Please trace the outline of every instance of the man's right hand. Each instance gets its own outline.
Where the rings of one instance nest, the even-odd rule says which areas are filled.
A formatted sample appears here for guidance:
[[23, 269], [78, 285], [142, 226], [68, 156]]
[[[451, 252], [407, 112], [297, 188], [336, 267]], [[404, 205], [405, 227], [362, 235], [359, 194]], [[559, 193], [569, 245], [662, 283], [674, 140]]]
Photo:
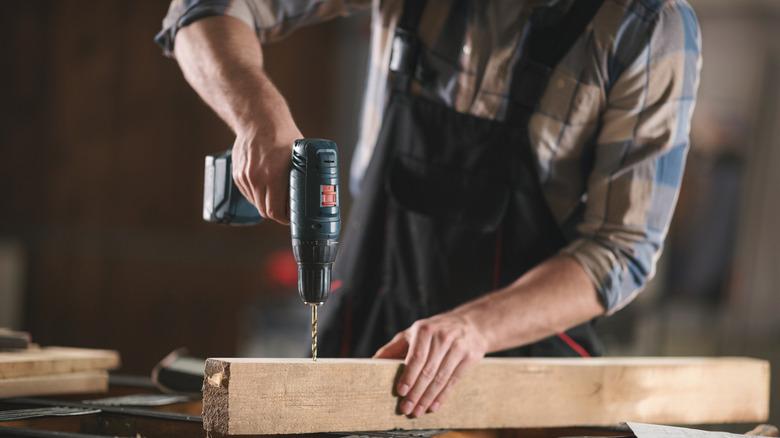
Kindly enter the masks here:
[[288, 139], [275, 142], [263, 142], [263, 139], [250, 135], [238, 135], [233, 147], [232, 158], [233, 179], [241, 192], [250, 202], [256, 206], [261, 216], [278, 222], [285, 225], [289, 224], [288, 200], [289, 194], [289, 179], [293, 142], [302, 136], [299, 132]]

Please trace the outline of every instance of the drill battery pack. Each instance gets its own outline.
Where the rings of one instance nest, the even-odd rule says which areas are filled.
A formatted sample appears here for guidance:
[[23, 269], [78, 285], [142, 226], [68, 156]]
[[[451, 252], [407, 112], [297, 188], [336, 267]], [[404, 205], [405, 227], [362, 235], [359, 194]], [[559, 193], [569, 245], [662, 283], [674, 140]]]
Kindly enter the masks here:
[[232, 150], [228, 150], [218, 154], [207, 155], [205, 160], [203, 208], [203, 219], [208, 222], [231, 225], [255, 225], [263, 220], [258, 211], [241, 193], [235, 184], [232, 175]]

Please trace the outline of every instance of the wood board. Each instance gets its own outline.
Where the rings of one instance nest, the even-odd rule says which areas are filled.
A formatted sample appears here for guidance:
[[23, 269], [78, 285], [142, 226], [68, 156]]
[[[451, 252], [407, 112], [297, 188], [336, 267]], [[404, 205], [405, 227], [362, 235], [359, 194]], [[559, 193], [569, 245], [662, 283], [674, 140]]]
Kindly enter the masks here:
[[207, 360], [204, 384], [204, 428], [225, 435], [278, 434], [386, 430], [395, 429], [476, 429], [583, 426], [613, 426], [623, 421], [668, 424], [693, 424], [767, 421], [769, 406], [769, 362], [746, 358], [486, 358], [469, 370], [437, 413], [427, 413], [417, 420], [401, 415], [393, 388], [403, 365], [400, 360], [365, 359], [263, 359], [215, 358]]
[[108, 371], [120, 367], [120, 358], [118, 352], [111, 350], [59, 347], [33, 347], [27, 349], [0, 352], [0, 398], [5, 397], [105, 392], [108, 388]]
[[108, 388], [108, 371], [84, 371], [80, 372], [10, 378], [0, 380], [0, 398], [24, 396], [50, 395], [96, 393], [106, 392]]
[[44, 347], [23, 350], [0, 352], [0, 386], [5, 379], [23, 377], [60, 374], [83, 371], [98, 370], [109, 370], [118, 368], [120, 364], [120, 357], [116, 351], [110, 350], [60, 347]]

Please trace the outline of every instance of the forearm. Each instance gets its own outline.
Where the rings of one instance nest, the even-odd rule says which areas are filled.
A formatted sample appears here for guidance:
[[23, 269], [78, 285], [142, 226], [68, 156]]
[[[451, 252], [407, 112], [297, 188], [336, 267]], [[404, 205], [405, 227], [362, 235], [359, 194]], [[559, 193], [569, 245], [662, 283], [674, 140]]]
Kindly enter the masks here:
[[224, 120], [237, 135], [251, 135], [265, 138], [271, 142], [282, 141], [287, 142], [290, 138], [276, 139], [297, 130], [286, 102], [264, 71], [264, 60], [261, 45], [251, 28], [236, 18], [225, 16], [215, 16], [200, 20], [180, 30], [177, 34], [174, 55], [180, 66], [185, 78], [206, 103]]
[[377, 352], [376, 357], [406, 357], [404, 370], [395, 389], [402, 398], [399, 409], [405, 414], [420, 417], [428, 408], [434, 413], [444, 401], [455, 383], [462, 377], [468, 368], [477, 362], [486, 354], [529, 344], [560, 332], [603, 314], [605, 310], [590, 279], [578, 262], [566, 255], [557, 255], [532, 269], [509, 286], [462, 305], [451, 311], [415, 322], [410, 328], [398, 334]]
[[535, 267], [506, 288], [488, 294], [478, 299], [465, 304], [452, 311], [453, 315], [463, 318], [467, 323], [473, 326], [484, 339], [486, 352], [494, 352], [529, 344], [563, 331], [603, 314], [605, 310], [590, 279], [580, 265], [571, 257], [564, 255], [557, 255]]
[[174, 53], [186, 79], [196, 91], [232, 129], [236, 135], [232, 158], [233, 179], [242, 194], [256, 207], [261, 216], [285, 224], [289, 223], [287, 205], [290, 158], [293, 142], [302, 137], [292, 117], [287, 103], [265, 73], [261, 46], [251, 28], [239, 20], [226, 16], [216, 16], [200, 20], [180, 30], [177, 35]]

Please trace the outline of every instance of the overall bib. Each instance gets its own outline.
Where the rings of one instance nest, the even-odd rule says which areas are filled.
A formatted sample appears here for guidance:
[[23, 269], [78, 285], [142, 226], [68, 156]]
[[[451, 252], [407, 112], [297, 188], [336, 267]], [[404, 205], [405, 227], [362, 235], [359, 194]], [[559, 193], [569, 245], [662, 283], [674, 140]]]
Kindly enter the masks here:
[[[509, 284], [536, 265], [557, 253], [573, 234], [563, 230], [574, 226], [576, 217], [562, 227], [554, 219], [541, 190], [534, 157], [527, 135], [528, 120], [539, 100], [551, 70], [585, 28], [601, 2], [597, 0], [578, 0], [559, 22], [540, 31], [533, 31], [512, 78], [511, 101], [504, 121], [488, 120], [461, 113], [408, 92], [412, 77], [423, 81], [430, 75], [421, 64], [416, 29], [425, 1], [407, 1], [395, 35], [391, 64], [392, 80], [390, 95], [378, 141], [366, 172], [360, 194], [353, 206], [334, 270], [334, 288], [326, 312], [321, 312], [320, 351], [321, 357], [370, 357], [396, 334], [416, 321], [445, 311]], [[512, 356], [576, 356], [601, 354], [590, 322], [530, 345], [494, 354]], [[531, 27], [553, 15], [549, 12], [532, 17]]]

